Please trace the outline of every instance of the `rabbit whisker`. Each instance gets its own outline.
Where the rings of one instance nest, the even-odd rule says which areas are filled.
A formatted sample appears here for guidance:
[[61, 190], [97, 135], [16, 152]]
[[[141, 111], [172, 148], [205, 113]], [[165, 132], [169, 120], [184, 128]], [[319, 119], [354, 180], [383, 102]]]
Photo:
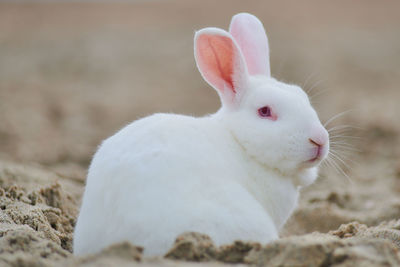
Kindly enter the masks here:
[[354, 109], [350, 109], [345, 111], [344, 111], [335, 115], [329, 119], [329, 120], [325, 122], [323, 126], [326, 128], [330, 123], [338, 118], [339, 118], [348, 113], [351, 111], [354, 111]]
[[[314, 71], [310, 73], [306, 79], [302, 84], [301, 88], [306, 88], [310, 80], [316, 76], [317, 72], [318, 71]], [[304, 90], [307, 92], [308, 94], [308, 90]]]
[[326, 130], [329, 132], [342, 130], [346, 129], [344, 130], [350, 129], [348, 130], [352, 129], [355, 129], [366, 130], [364, 129], [363, 128], [351, 125], [339, 125], [337, 126], [332, 127]]
[[353, 144], [346, 141], [347, 140], [339, 139], [333, 139], [335, 140], [330, 140], [330, 144], [337, 144], [346, 145], [354, 147], [354, 145]]
[[339, 148], [341, 151], [345, 151], [348, 152], [346, 151], [357, 152], [361, 152], [361, 150], [353, 147], [345, 146], [347, 145], [337, 144], [333, 144], [335, 145], [331, 146], [331, 149], [335, 148]]
[[343, 138], [354, 139], [360, 140], [364, 140], [364, 138], [355, 136], [343, 135], [338, 135], [340, 134], [336, 135], [330, 136], [330, 140], [335, 140]]
[[352, 169], [344, 162], [343, 162], [344, 158], [346, 161], [352, 162], [351, 163], [356, 165], [359, 166], [359, 163], [356, 161], [350, 158], [350, 156], [354, 154], [354, 151], [339, 150], [331, 149], [330, 152], [331, 154], [335, 155], [340, 158], [341, 158], [343, 163], [348, 169]]
[[328, 152], [332, 155], [331, 156], [335, 158], [343, 164], [347, 169], [351, 169], [349, 165], [335, 152], [333, 151]]
[[310, 100], [312, 100], [316, 97], [323, 94], [327, 93], [329, 90], [330, 89], [322, 89], [324, 90], [320, 90], [314, 93], [313, 95], [309, 96]]
[[306, 91], [309, 96], [313, 90], [319, 85], [323, 82], [325, 81], [323, 80], [322, 79], [317, 81]]
[[339, 164], [335, 162], [334, 158], [330, 157], [329, 158], [328, 156], [327, 161], [333, 168], [334, 169], [340, 174], [346, 177], [349, 182], [353, 184], [353, 182], [343, 169], [341, 168]]

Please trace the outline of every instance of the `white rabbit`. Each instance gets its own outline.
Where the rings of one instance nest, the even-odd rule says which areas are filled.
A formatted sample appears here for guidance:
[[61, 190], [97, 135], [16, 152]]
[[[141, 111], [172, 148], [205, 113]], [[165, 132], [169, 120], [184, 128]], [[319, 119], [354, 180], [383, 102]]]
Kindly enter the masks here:
[[279, 82], [270, 76], [268, 40], [261, 22], [253, 15], [242, 13], [232, 17], [229, 33], [219, 28], [205, 28], [195, 33], [194, 43], [196, 64], [203, 77], [220, 95], [222, 106], [216, 114], [200, 118], [173, 114], [157, 114], [135, 121], [104, 141], [93, 158], [89, 171], [81, 209], [75, 230], [74, 243], [74, 254], [79, 255], [97, 252], [113, 243], [126, 240], [145, 248], [145, 255], [161, 255], [167, 252], [178, 235], [187, 231], [195, 231], [209, 235], [217, 245], [230, 243], [236, 240], [254, 241], [265, 243], [277, 239], [279, 231], [296, 206], [300, 187], [311, 184], [316, 178], [318, 165], [327, 155], [329, 148], [328, 133], [322, 125], [305, 92], [297, 86]]

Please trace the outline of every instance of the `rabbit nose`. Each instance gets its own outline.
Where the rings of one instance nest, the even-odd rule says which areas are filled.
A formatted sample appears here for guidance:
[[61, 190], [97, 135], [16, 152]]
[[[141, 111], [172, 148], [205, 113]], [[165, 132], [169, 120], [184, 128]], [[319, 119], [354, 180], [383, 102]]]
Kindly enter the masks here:
[[316, 128], [313, 132], [312, 137], [308, 139], [311, 143], [320, 147], [324, 146], [328, 141], [329, 137], [327, 132], [321, 125], [320, 127], [316, 127]]
[[313, 140], [314, 139], [309, 138], [309, 141], [313, 144], [319, 147], [323, 146], [324, 145], [318, 142]]

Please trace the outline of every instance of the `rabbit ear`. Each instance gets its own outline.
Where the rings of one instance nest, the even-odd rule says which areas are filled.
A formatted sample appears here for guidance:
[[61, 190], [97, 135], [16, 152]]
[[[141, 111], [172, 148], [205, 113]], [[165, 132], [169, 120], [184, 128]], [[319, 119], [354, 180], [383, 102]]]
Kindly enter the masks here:
[[222, 29], [214, 28], [205, 28], [195, 33], [195, 58], [197, 66], [204, 79], [213, 87], [216, 89], [220, 96], [223, 105], [233, 106], [237, 106], [247, 86], [248, 77], [247, 68], [242, 54], [238, 46], [230, 34]]
[[253, 15], [246, 13], [239, 13], [232, 18], [229, 30], [241, 49], [247, 64], [248, 70], [250, 75], [265, 75], [270, 76], [269, 49], [267, 36], [263, 26], [259, 19]]

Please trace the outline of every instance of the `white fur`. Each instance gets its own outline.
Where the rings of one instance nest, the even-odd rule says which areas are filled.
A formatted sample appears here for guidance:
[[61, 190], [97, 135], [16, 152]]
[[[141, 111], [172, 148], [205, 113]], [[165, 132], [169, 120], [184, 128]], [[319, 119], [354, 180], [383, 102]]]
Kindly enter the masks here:
[[[256, 241], [266, 243], [278, 238], [278, 233], [296, 206], [299, 187], [310, 184], [316, 179], [318, 163], [326, 156], [329, 144], [325, 145], [321, 159], [310, 164], [314, 149], [309, 139], [318, 134], [327, 135], [305, 93], [297, 86], [284, 84], [266, 75], [249, 76], [242, 53], [230, 34], [219, 29], [211, 28], [196, 33], [195, 42], [200, 34], [213, 34], [231, 38], [236, 50], [235, 58], [239, 58], [234, 67], [235, 88], [238, 92], [234, 95], [227, 89], [223, 90], [210, 83], [220, 93], [223, 105], [217, 113], [201, 118], [171, 114], [156, 114], [133, 122], [103, 142], [94, 157], [89, 169], [84, 197], [74, 234], [74, 253], [79, 255], [97, 252], [113, 243], [126, 240], [144, 247], [146, 255], [162, 255], [169, 249], [178, 235], [189, 230], [208, 234], [217, 245], [230, 243], [236, 240]], [[258, 117], [257, 109], [268, 104], [278, 115], [278, 119], [274, 121]], [[230, 105], [225, 102], [232, 98], [236, 105]], [[199, 68], [206, 80], [205, 69]]]

